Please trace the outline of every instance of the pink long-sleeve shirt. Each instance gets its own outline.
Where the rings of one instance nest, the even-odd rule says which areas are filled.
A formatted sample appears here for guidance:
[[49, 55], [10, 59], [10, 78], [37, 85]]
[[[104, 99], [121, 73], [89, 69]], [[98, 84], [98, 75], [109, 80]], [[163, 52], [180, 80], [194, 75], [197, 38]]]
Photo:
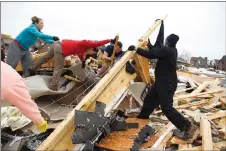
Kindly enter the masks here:
[[14, 105], [26, 116], [34, 122], [34, 123], [39, 124], [44, 120], [40, 113], [40, 112], [37, 105], [34, 101], [31, 100], [31, 97], [27, 88], [24, 83], [23, 79], [12, 67], [5, 63], [1, 61], [1, 100], [9, 101], [10, 103]]

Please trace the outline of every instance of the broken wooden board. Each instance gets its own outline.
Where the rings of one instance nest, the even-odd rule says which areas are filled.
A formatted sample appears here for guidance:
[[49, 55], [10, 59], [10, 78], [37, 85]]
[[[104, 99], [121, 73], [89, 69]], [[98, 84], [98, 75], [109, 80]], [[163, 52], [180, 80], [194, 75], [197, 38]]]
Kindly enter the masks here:
[[209, 119], [212, 120], [224, 117], [226, 116], [226, 111], [224, 110], [225, 111], [221, 111], [223, 110], [219, 111], [213, 114], [209, 115], [208, 116]]
[[212, 136], [210, 123], [207, 118], [203, 116], [202, 118], [201, 116], [200, 129], [200, 133], [202, 137], [202, 150], [213, 150], [213, 145]]
[[124, 131], [114, 131], [108, 136], [107, 136], [101, 140], [98, 144], [96, 144], [97, 146], [102, 148], [105, 149], [114, 151], [123, 150], [130, 150], [130, 148], [132, 148], [134, 141], [136, 137], [142, 128], [146, 125], [147, 125], [148, 121], [148, 120], [133, 118], [128, 118], [127, 120], [126, 118], [126, 123], [137, 123], [139, 124], [138, 128], [134, 128], [128, 129]]
[[177, 71], [178, 76], [186, 76], [193, 80], [195, 83], [202, 83], [206, 81], [216, 80], [214, 79], [216, 78], [210, 77], [202, 77], [198, 75], [196, 75], [192, 73], [186, 73], [182, 71]]
[[179, 96], [174, 98], [174, 100], [184, 99], [189, 98], [193, 98], [194, 97], [203, 95], [208, 94], [212, 94], [219, 93], [224, 91], [224, 89], [221, 89], [217, 90], [206, 92], [195, 94], [191, 94]]
[[[165, 134], [165, 136], [170, 133], [168, 132], [169, 133], [165, 133], [172, 125], [172, 123], [168, 123], [168, 124], [164, 126], [161, 130], [154, 135], [151, 136], [150, 140], [147, 141], [149, 142], [144, 143], [141, 145], [141, 149], [144, 149], [153, 147], [153, 145], [157, 143], [155, 142], [160, 139], [161, 136]], [[158, 148], [159, 144], [160, 144], [164, 138], [163, 136], [163, 139], [162, 139], [159, 141], [160, 143], [157, 142], [158, 143], [157, 145]], [[157, 146], [154, 146], [154, 148], [155, 147]]]
[[[184, 151], [202, 151], [202, 149], [203, 151], [202, 146], [191, 147], [193, 146], [190, 144], [186, 144], [188, 145], [181, 145], [179, 146], [179, 150]], [[218, 150], [220, 150], [226, 148], [226, 141], [221, 141], [223, 142], [215, 143], [214, 142], [213, 147], [215, 151]], [[208, 150], [210, 150], [209, 148]]]
[[173, 132], [169, 132], [164, 138], [161, 143], [160, 143], [156, 149], [161, 150], [165, 150], [165, 148], [167, 144], [167, 143], [173, 135]]
[[[149, 62], [148, 59], [137, 54], [135, 54], [134, 57], [134, 59], [136, 62], [137, 73], [138, 77], [141, 77], [142, 81], [146, 83], [146, 84], [153, 83], [154, 81], [154, 80], [150, 75], [148, 63]], [[162, 20], [160, 20], [156, 21], [152, 27], [148, 29], [144, 35], [139, 39], [137, 45], [136, 43], [136, 47], [141, 47], [145, 41], [147, 41], [149, 37], [154, 31], [162, 22], [163, 21], [164, 21], [167, 16], [167, 15], [163, 17]]]
[[[190, 107], [199, 106], [204, 105], [202, 104], [206, 104], [210, 101], [208, 100], [203, 100], [193, 103], [186, 104], [177, 106], [173, 106], [177, 109], [185, 109]], [[160, 111], [155, 111], [154, 114], [157, 114], [162, 112], [162, 110], [158, 110]]]
[[219, 105], [221, 105], [222, 102], [217, 102], [219, 101], [221, 97], [225, 95], [224, 92], [223, 93], [215, 94], [214, 98], [212, 99], [211, 100], [208, 104], [203, 107], [206, 109], [210, 109], [215, 107]]
[[226, 98], [225, 97], [221, 97], [223, 98], [220, 98], [220, 102], [222, 102], [225, 106], [226, 104]]
[[204, 82], [195, 89], [191, 94], [197, 94], [201, 92], [211, 84], [215, 81], [206, 81]]
[[167, 143], [167, 147], [169, 147], [174, 144], [187, 144], [187, 142], [175, 136], [173, 136]]
[[115, 55], [116, 48], [118, 44], [119, 36], [119, 34], [117, 34], [115, 38], [115, 41], [113, 51], [111, 58], [111, 64], [113, 64]]

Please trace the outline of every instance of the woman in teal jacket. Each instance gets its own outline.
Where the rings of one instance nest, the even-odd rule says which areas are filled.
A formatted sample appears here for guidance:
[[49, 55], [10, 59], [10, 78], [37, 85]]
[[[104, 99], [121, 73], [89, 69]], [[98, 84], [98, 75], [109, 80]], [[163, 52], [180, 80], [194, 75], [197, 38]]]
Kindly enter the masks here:
[[57, 40], [58, 42], [59, 38], [55, 36], [51, 36], [43, 34], [41, 31], [44, 25], [43, 24], [43, 20], [35, 16], [30, 20], [32, 20], [32, 24], [23, 30], [14, 40], [9, 46], [8, 51], [7, 58], [6, 62], [13, 68], [15, 69], [20, 60], [23, 68], [23, 76], [26, 77], [28, 76], [28, 68], [33, 62], [33, 58], [31, 53], [28, 49], [35, 43], [37, 39], [42, 39], [44, 42], [53, 44], [52, 43]]

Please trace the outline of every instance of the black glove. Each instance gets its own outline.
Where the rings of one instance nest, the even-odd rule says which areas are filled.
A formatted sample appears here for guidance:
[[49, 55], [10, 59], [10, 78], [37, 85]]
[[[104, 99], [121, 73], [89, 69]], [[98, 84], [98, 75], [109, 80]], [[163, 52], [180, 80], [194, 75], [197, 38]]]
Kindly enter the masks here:
[[56, 41], [60, 40], [59, 37], [55, 36], [53, 36], [53, 40]]
[[128, 50], [131, 51], [136, 51], [136, 47], [133, 45], [132, 45], [128, 47]]
[[148, 37], [148, 42], [147, 46], [150, 51], [153, 47], [153, 45], [151, 43], [149, 38]]
[[85, 68], [86, 64], [84, 63], [87, 61], [82, 61], [82, 68]]
[[114, 39], [111, 39], [111, 43], [114, 44], [115, 44], [116, 40], [116, 36]]

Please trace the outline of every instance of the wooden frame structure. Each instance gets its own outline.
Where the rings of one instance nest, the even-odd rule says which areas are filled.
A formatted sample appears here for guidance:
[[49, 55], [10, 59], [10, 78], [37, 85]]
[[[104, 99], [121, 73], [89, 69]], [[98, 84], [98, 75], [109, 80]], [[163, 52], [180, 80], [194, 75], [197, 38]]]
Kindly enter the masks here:
[[[135, 55], [135, 51], [128, 51], [109, 71], [96, 85], [83, 99], [73, 110], [73, 111], [68, 114], [67, 118], [58, 125], [58, 126], [45, 141], [41, 144], [37, 150], [72, 150], [76, 145], [72, 144], [71, 137], [74, 132], [74, 110], [82, 110], [93, 111], [95, 106], [95, 101], [99, 101], [105, 103], [107, 107], [112, 106], [112, 100], [122, 94], [122, 91], [126, 91], [130, 84], [130, 81], [135, 79], [135, 77], [139, 74], [145, 83], [149, 82], [148, 78], [150, 78], [148, 67], [148, 62], [143, 61], [144, 59], [137, 55]], [[127, 61], [134, 57], [135, 57], [139, 69], [138, 73], [134, 73], [133, 75], [129, 74], [125, 71], [125, 66]], [[137, 47], [141, 47], [143, 43], [153, 32], [161, 23], [161, 19], [160, 21], [155, 22], [153, 26], [142, 36], [143, 42], [138, 42]], [[162, 20], [163, 20], [167, 17], [165, 16]]]

